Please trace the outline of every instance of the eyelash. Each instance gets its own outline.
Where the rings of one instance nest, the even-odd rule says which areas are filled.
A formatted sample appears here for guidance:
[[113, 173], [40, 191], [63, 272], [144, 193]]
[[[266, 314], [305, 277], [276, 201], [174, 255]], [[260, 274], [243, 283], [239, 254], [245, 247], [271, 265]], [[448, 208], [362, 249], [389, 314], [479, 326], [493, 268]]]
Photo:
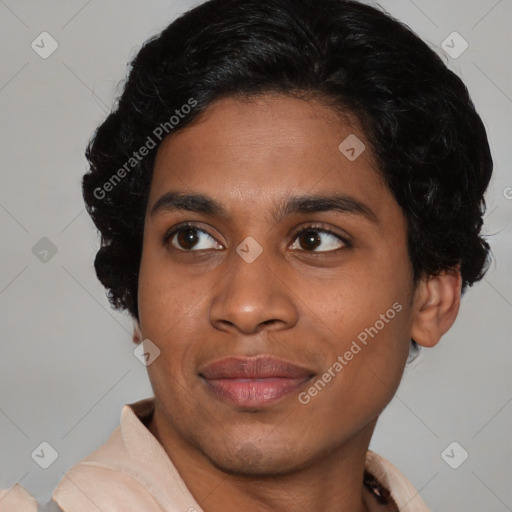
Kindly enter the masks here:
[[[319, 223], [315, 223], [301, 227], [294, 235], [292, 239], [293, 242], [303, 234], [310, 231], [316, 231], [328, 234], [336, 238], [346, 246], [342, 249], [348, 249], [352, 247], [352, 243], [346, 238]], [[167, 246], [174, 235], [183, 230], [190, 229], [203, 232], [212, 238], [214, 238], [211, 234], [195, 225], [188, 222], [184, 222], [168, 230], [164, 235], [162, 241], [163, 245]], [[334, 249], [336, 250], [324, 251], [311, 251], [303, 250], [303, 252], [316, 253], [333, 253], [338, 251], [341, 249]], [[183, 252], [198, 252], [198, 251], [182, 249]]]
[[[342, 242], [345, 246], [344, 249], [352, 247], [352, 245], [348, 239], [340, 235], [329, 228], [325, 227], [321, 224], [316, 223], [304, 226], [297, 231], [293, 236], [293, 242], [297, 239], [303, 234], [310, 231], [315, 231], [325, 233], [330, 235]], [[308, 251], [304, 250], [304, 252], [308, 252], [313, 253], [315, 252], [320, 253], [332, 253], [336, 252], [341, 249], [336, 249], [329, 251]]]

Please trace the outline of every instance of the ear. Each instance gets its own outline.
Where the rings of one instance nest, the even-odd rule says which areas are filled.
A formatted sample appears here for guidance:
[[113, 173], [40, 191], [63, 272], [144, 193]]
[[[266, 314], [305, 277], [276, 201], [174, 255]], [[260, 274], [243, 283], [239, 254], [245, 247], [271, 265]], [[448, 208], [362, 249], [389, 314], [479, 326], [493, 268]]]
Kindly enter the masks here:
[[135, 344], [139, 344], [142, 340], [142, 336], [140, 328], [138, 321], [134, 319], [134, 327], [133, 332], [132, 339]]
[[413, 320], [411, 334], [411, 338], [419, 345], [425, 347], [432, 347], [436, 345], [444, 334], [451, 328], [457, 316], [460, 305], [462, 279], [460, 273], [460, 265], [453, 269], [444, 271], [438, 275], [428, 276], [420, 280], [415, 291]]

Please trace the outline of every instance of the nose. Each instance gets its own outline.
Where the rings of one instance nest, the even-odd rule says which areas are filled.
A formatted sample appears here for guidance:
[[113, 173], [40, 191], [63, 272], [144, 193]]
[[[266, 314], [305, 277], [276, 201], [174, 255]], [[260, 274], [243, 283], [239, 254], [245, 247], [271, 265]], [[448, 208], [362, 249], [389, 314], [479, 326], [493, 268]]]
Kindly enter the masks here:
[[225, 331], [232, 331], [245, 334], [254, 334], [266, 329], [271, 330], [289, 329], [297, 323], [298, 317], [298, 312], [289, 280], [283, 270], [284, 262], [271, 261], [271, 256], [264, 250], [255, 260], [249, 263], [235, 252], [230, 255], [230, 261], [226, 263], [230, 270], [226, 278], [221, 280], [215, 289], [210, 308], [210, 321], [215, 328]]

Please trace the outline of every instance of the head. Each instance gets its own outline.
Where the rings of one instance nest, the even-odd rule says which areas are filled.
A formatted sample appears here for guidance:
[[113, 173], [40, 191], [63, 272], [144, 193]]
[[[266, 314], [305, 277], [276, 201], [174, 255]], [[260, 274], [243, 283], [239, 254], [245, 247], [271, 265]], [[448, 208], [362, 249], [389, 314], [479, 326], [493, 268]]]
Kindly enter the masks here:
[[[382, 12], [357, 2], [337, 0], [210, 0], [187, 13], [145, 44], [134, 60], [118, 105], [97, 131], [86, 152], [92, 169], [83, 178], [84, 199], [103, 240], [94, 265], [114, 307], [128, 311], [136, 322], [137, 339], [150, 339], [162, 354], [148, 369], [157, 403], [170, 428], [217, 465], [230, 471], [285, 471], [305, 465], [366, 430], [368, 439], [377, 418], [398, 387], [412, 340], [420, 346], [433, 347], [456, 320], [461, 292], [484, 276], [490, 248], [480, 234], [485, 204], [483, 197], [493, 169], [485, 130], [462, 81], [409, 29]], [[200, 374], [206, 364], [230, 356], [246, 357], [270, 354], [307, 368], [313, 378], [299, 392], [268, 407], [243, 409], [213, 400]]]

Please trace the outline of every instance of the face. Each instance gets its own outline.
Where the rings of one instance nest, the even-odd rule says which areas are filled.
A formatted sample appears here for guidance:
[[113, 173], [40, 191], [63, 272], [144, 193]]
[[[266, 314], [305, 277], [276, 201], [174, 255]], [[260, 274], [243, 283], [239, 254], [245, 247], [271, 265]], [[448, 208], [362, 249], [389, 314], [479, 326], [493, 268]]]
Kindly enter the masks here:
[[168, 439], [230, 472], [275, 474], [299, 468], [339, 452], [359, 438], [368, 443], [377, 418], [397, 389], [408, 354], [411, 332], [413, 283], [403, 214], [377, 171], [366, 139], [357, 122], [316, 101], [265, 94], [251, 99], [225, 98], [214, 103], [191, 125], [164, 140], [157, 154], [146, 215], [138, 296], [141, 336], [158, 346], [161, 355], [147, 368], [156, 399], [156, 416]]

